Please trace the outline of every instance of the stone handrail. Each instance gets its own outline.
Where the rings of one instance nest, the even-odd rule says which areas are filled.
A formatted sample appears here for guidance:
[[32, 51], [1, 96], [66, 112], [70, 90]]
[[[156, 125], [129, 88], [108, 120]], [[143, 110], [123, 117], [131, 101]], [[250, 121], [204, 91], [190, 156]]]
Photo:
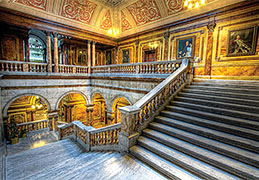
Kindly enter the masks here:
[[121, 128], [120, 143], [123, 150], [127, 151], [129, 147], [134, 144], [137, 137], [143, 129], [147, 127], [149, 123], [153, 120], [155, 116], [159, 114], [162, 109], [168, 104], [177, 93], [179, 91], [188, 83], [188, 77], [187, 77], [189, 70], [189, 60], [184, 59], [182, 63], [180, 68], [179, 68], [171, 75], [158, 85], [152, 90], [142, 98], [133, 105], [119, 108], [121, 115], [121, 124], [122, 124]]
[[17, 124], [17, 128], [18, 127], [20, 131], [25, 130], [28, 132], [31, 131], [33, 131], [41, 129], [49, 128], [49, 120], [39, 120], [41, 121], [36, 121], [23, 123]]
[[14, 61], [10, 61], [0, 60], [0, 71], [3, 72], [47, 72], [48, 68], [47, 70], [48, 64], [46, 63], [40, 63], [30, 62]]
[[119, 133], [121, 129], [121, 124], [117, 124], [98, 129], [96, 129], [90, 126], [85, 126], [82, 122], [78, 121], [74, 121], [70, 123], [65, 125], [59, 125], [58, 128], [59, 135], [59, 139], [62, 139], [66, 137], [69, 137], [74, 139], [84, 147], [87, 151], [96, 150], [118, 150], [119, 134]]
[[88, 66], [84, 66], [72, 65], [67, 65], [59, 64], [59, 73], [78, 73], [76, 74], [81, 73], [86, 73], [87, 75], [88, 71]]
[[92, 73], [129, 73], [134, 74], [132, 73], [139, 74], [170, 74], [174, 72], [175, 70], [179, 68], [181, 64], [181, 60], [173, 60], [171, 61], [163, 61], [149, 62], [137, 63], [117, 64], [113, 65], [97, 66], [91, 68]]

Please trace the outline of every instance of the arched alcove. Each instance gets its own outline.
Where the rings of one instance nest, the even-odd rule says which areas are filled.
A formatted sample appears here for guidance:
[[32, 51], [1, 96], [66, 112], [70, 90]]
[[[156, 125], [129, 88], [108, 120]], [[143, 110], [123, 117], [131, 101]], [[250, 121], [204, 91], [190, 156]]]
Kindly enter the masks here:
[[92, 102], [94, 106], [93, 107], [93, 127], [98, 128], [103, 127], [107, 125], [107, 122], [105, 116], [106, 103], [105, 99], [101, 93], [94, 93], [92, 98]]
[[113, 114], [112, 119], [112, 124], [115, 124], [121, 122], [121, 114], [119, 110], [120, 107], [128, 106], [131, 105], [129, 101], [124, 97], [119, 97], [115, 99], [112, 106], [112, 110]]

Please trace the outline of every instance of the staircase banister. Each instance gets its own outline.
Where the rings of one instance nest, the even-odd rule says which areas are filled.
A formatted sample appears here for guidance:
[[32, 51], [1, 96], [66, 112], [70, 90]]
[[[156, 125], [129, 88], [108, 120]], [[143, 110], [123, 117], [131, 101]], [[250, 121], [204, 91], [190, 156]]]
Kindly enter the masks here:
[[43, 122], [47, 122], [50, 120], [45, 119], [47, 120], [42, 120], [30, 122], [20, 123], [16, 125], [18, 126], [22, 126], [26, 125], [35, 124]]
[[174, 72], [173, 74], [168, 77], [153, 89], [147, 94], [135, 103], [132, 107], [128, 106], [119, 108], [119, 110], [121, 110], [125, 112], [135, 111], [139, 110], [148, 103], [158, 94], [165, 88], [165, 86], [171, 82], [176, 79], [179, 74], [188, 67], [189, 61], [188, 59], [183, 59], [182, 62], [181, 67]]
[[110, 125], [108, 126], [93, 130], [90, 130], [89, 133], [94, 134], [92, 133], [97, 133], [111, 130], [116, 129], [122, 128], [121, 127], [121, 123], [117, 123], [117, 124]]

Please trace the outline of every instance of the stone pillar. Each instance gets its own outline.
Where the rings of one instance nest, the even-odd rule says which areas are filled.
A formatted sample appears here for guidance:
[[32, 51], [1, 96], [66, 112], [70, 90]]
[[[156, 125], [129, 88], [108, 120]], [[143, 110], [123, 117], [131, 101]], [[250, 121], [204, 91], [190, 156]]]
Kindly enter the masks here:
[[123, 107], [119, 108], [119, 109], [121, 113], [121, 131], [119, 137], [119, 147], [121, 152], [128, 152], [130, 147], [134, 146], [136, 143], [137, 138], [139, 137], [139, 133], [137, 132], [136, 131], [135, 127], [135, 123], [138, 117], [140, 110], [140, 108], [133, 106], [125, 106], [127, 107]]
[[58, 114], [58, 112], [49, 112], [48, 116], [49, 114], [49, 127], [50, 131], [52, 131], [57, 128]]
[[167, 60], [169, 60], [169, 52], [168, 54], [169, 50], [169, 41], [170, 33], [168, 29], [168, 32], [164, 33], [165, 45], [164, 58], [165, 62]]
[[96, 42], [94, 40], [92, 43], [92, 66], [96, 66], [96, 59], [95, 56], [96, 58], [95, 53], [95, 46]]
[[105, 111], [106, 116], [105, 119], [105, 124], [109, 124], [109, 119], [112, 123], [112, 118], [113, 112], [108, 110], [107, 108]]
[[48, 72], [52, 72], [52, 57], [51, 53], [52, 55], [51, 48], [51, 33], [49, 32], [47, 32], [46, 41], [46, 58], [48, 62]]
[[86, 107], [87, 121], [87, 126], [90, 126], [88, 125], [92, 126], [93, 124], [93, 106], [95, 105], [91, 104], [87, 104], [85, 105]]
[[69, 123], [72, 122], [72, 106], [69, 106]]
[[54, 53], [53, 54], [54, 58], [53, 56], [54, 64], [54, 72], [57, 72], [55, 73], [59, 72], [59, 67], [58, 63], [59, 65], [58, 58], [58, 36], [57, 38], [58, 34], [56, 33], [52, 34], [54, 35]]
[[88, 61], [87, 60], [88, 64], [88, 72], [90, 75], [91, 71], [91, 64], [92, 66], [91, 61], [91, 41], [88, 41], [88, 51], [87, 55]]

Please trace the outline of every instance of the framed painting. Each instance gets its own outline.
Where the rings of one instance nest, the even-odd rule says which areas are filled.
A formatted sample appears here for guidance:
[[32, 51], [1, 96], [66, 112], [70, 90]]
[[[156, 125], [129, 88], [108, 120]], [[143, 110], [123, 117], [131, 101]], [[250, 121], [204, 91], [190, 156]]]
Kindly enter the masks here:
[[256, 50], [257, 39], [258, 31], [258, 26], [252, 26], [254, 27], [249, 27], [244, 29], [230, 30], [229, 29], [228, 36], [227, 54], [228, 58], [230, 56], [239, 56], [254, 55]]
[[194, 58], [194, 50], [195, 40], [195, 36], [190, 36], [192, 37], [187, 37], [179, 39], [176, 40], [177, 58], [177, 59], [186, 58]]
[[129, 63], [130, 61], [130, 50], [128, 49], [124, 50], [122, 50], [122, 62], [125, 63]]

